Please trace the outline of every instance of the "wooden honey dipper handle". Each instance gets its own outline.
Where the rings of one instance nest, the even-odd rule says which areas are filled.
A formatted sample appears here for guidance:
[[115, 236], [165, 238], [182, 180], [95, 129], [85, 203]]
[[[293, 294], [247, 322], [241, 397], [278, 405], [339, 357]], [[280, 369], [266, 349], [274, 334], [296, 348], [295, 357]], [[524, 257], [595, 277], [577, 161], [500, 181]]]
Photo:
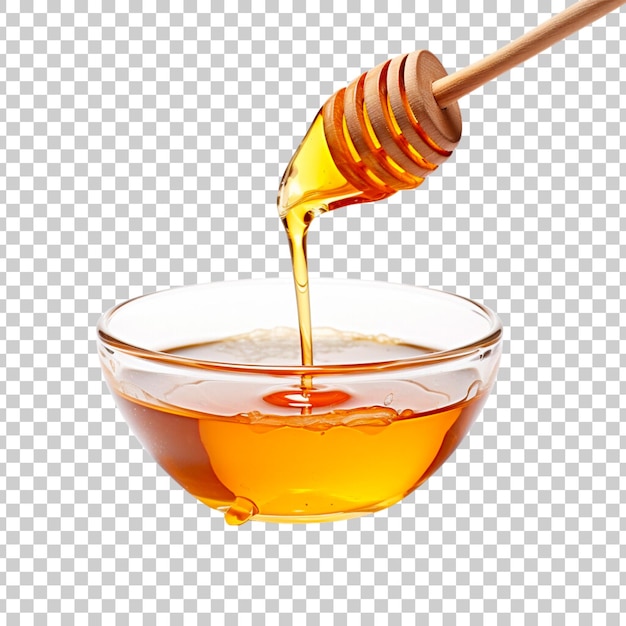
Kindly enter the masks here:
[[443, 109], [505, 72], [520, 64], [561, 40], [625, 4], [626, 0], [580, 0], [537, 27], [500, 49], [477, 62], [463, 69], [439, 79], [432, 84], [432, 92], [439, 106]]
[[436, 57], [425, 49], [391, 59], [370, 70], [332, 96], [323, 107], [324, 130], [329, 149], [337, 166], [346, 179], [357, 189], [376, 188], [371, 197], [385, 197], [401, 189], [414, 188], [451, 155], [461, 137], [462, 120], [457, 100], [482, 85], [620, 6], [626, 4], [626, 0], [580, 0], [538, 27], [492, 54], [460, 71], [449, 75]]

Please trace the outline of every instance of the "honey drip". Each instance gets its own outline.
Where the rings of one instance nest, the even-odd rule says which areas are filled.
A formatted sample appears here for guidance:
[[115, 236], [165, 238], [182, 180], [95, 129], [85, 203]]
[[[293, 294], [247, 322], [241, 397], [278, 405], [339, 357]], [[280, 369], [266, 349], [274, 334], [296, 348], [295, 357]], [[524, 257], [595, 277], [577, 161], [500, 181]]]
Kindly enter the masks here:
[[[399, 190], [417, 187], [424, 179], [405, 170], [383, 149], [371, 123], [363, 97], [364, 74], [347, 89], [354, 91], [358, 104], [358, 128], [350, 130], [348, 122], [343, 113], [343, 98], [350, 96], [343, 89], [329, 100], [318, 114], [283, 175], [278, 194], [278, 210], [288, 237], [291, 254], [300, 333], [302, 366], [313, 365], [312, 327], [306, 242], [309, 228], [314, 218], [328, 211], [352, 204], [382, 200]], [[438, 167], [422, 157], [403, 135], [393, 113], [386, 89], [382, 88], [380, 96], [388, 129], [406, 162], [431, 171]], [[331, 152], [326, 133], [334, 133], [335, 152]], [[311, 382], [303, 379], [303, 390]], [[386, 78], [386, 66], [381, 77]], [[359, 152], [359, 141], [364, 142]], [[342, 129], [339, 137], [337, 127]]]
[[363, 202], [384, 196], [378, 194], [373, 196], [352, 184], [344, 177], [330, 152], [325, 136], [323, 116], [320, 111], [286, 170], [280, 186], [278, 201], [279, 212], [288, 237], [291, 256], [298, 313], [301, 347], [302, 365], [309, 366], [313, 364], [313, 355], [308, 267], [306, 245], [308, 229], [314, 217], [333, 209], [357, 202]]

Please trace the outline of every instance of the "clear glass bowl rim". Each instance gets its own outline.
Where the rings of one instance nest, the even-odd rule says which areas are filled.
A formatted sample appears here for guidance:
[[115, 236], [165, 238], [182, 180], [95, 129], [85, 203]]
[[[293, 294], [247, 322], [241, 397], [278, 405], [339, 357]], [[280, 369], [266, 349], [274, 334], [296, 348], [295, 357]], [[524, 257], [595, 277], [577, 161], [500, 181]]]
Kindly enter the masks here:
[[189, 290], [216, 285], [236, 284], [244, 288], [246, 283], [283, 283], [288, 287], [293, 288], [293, 281], [285, 278], [275, 278], [265, 279], [248, 279], [220, 281], [175, 287], [147, 293], [124, 301], [112, 307], [101, 316], [96, 327], [98, 339], [106, 349], [121, 351], [127, 355], [167, 365], [206, 370], [255, 374], [265, 374], [274, 376], [289, 375], [321, 375], [370, 373], [374, 371], [389, 370], [427, 366], [470, 357], [499, 343], [503, 333], [502, 322], [496, 313], [481, 303], [452, 292], [418, 286], [382, 281], [350, 279], [313, 279], [317, 282], [331, 280], [333, 284], [356, 285], [391, 287], [412, 292], [436, 293], [457, 300], [461, 303], [470, 304], [483, 314], [490, 324], [489, 330], [478, 339], [455, 349], [437, 351], [407, 358], [378, 362], [304, 366], [280, 365], [262, 365], [227, 363], [200, 360], [147, 349], [121, 340], [108, 332], [108, 324], [118, 310], [140, 299], [148, 298], [159, 293]]

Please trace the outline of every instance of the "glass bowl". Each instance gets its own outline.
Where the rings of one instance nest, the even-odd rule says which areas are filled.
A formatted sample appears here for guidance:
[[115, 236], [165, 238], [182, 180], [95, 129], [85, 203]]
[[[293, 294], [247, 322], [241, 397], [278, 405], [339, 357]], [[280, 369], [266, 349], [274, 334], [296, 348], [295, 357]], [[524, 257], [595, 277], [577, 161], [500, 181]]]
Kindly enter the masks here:
[[142, 445], [171, 477], [201, 502], [224, 513], [227, 523], [240, 524], [250, 519], [274, 522], [315, 522], [345, 519], [380, 510], [401, 500], [430, 477], [456, 448], [479, 413], [495, 381], [501, 352], [502, 326], [497, 316], [483, 305], [449, 293], [422, 288], [367, 281], [315, 279], [311, 285], [315, 366], [300, 366], [293, 283], [285, 279], [224, 282], [177, 288], [146, 295], [120, 304], [103, 315], [98, 324], [98, 348], [104, 375], [119, 409]]

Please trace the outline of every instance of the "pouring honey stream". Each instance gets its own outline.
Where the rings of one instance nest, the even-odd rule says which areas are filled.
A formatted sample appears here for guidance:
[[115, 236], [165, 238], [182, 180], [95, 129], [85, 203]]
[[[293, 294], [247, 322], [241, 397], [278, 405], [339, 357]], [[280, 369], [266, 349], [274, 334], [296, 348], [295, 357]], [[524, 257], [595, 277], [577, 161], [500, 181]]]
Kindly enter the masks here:
[[[453, 104], [449, 110], [439, 115], [446, 127], [444, 134], [437, 133], [441, 146], [429, 136], [415, 114], [407, 95], [405, 76], [415, 66], [420, 74], [423, 67], [426, 81], [445, 75], [445, 71], [433, 55], [424, 50], [389, 61], [362, 75], [347, 87], [334, 94], [318, 113], [283, 175], [278, 194], [278, 210], [289, 241], [298, 314], [302, 366], [314, 365], [314, 355], [307, 252], [307, 235], [312, 222], [319, 215], [346, 205], [382, 200], [402, 189], [415, 188], [449, 156], [460, 137], [461, 118], [458, 105]], [[310, 376], [302, 376], [302, 392], [305, 397], [313, 390]], [[401, 127], [410, 128], [409, 138]], [[413, 80], [413, 97], [418, 83]], [[420, 151], [428, 153], [427, 158]]]

